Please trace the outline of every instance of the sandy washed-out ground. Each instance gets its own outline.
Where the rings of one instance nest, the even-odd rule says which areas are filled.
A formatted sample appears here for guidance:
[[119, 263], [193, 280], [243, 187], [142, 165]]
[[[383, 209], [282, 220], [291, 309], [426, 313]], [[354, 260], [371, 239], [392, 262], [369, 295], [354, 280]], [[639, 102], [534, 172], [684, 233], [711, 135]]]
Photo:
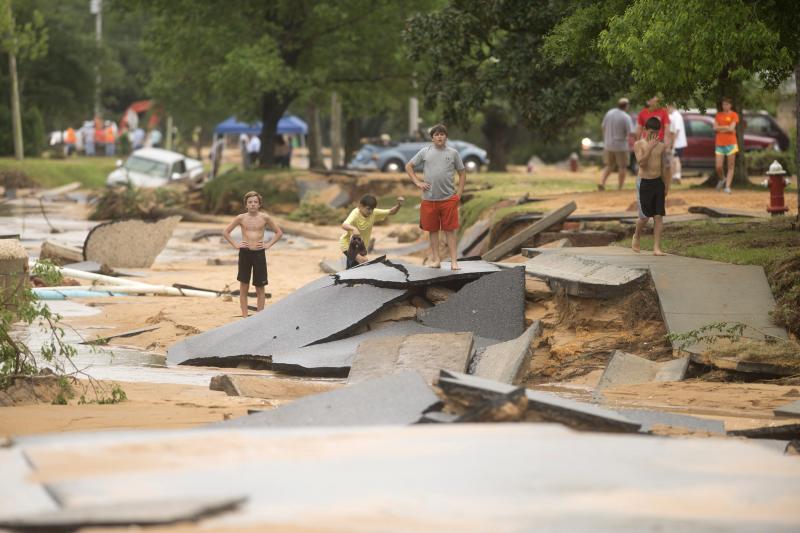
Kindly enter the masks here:
[[[259, 399], [233, 397], [208, 389], [207, 376], [223, 372], [259, 372], [239, 369], [180, 369], [148, 369], [121, 382], [129, 401], [114, 405], [24, 405], [0, 408], [0, 434], [7, 436], [59, 431], [136, 428], [185, 428], [243, 415], [251, 408], [267, 408], [284, 402], [285, 398]], [[566, 321], [553, 301], [528, 304], [527, 319], [544, 318], [546, 344], [538, 346], [527, 380], [530, 386], [564, 391], [577, 396], [586, 396], [596, 383], [604, 365], [602, 359], [581, 357], [581, 352], [601, 351], [619, 342], [630, 347], [659, 343], [664, 324], [648, 315], [638, 322], [624, 315], [625, 305], [606, 308], [596, 302], [582, 302], [580, 311]], [[159, 325], [158, 329], [134, 337], [111, 340], [111, 346], [126, 346], [163, 354], [171, 344], [192, 335], [239, 319], [238, 299], [178, 297], [130, 296], [79, 300], [101, 312], [94, 316], [69, 318], [64, 321], [90, 338], [104, 336], [150, 325]], [[683, 382], [616, 387], [603, 392], [610, 405], [656, 408], [723, 419], [731, 429], [777, 423], [770, 414], [775, 406], [793, 401], [799, 388], [766, 384], [711, 383], [695, 380]], [[193, 243], [190, 236], [200, 229], [222, 229], [230, 217], [219, 217], [219, 224], [181, 223], [165, 251], [139, 281], [169, 285], [177, 283], [218, 290], [237, 287], [235, 264], [207, 265], [208, 258], [234, 261], [237, 253], [216, 236]], [[269, 305], [323, 274], [317, 265], [322, 258], [340, 258], [336, 240], [340, 229], [296, 224], [310, 248], [283, 245], [268, 252]], [[731, 196], [704, 189], [688, 189], [688, 183], [701, 181], [696, 178], [672, 190], [669, 214], [685, 213], [690, 205], [706, 205], [763, 211], [769, 196], [766, 191], [736, 191]], [[555, 195], [536, 205], [547, 209], [575, 199], [579, 213], [625, 211], [635, 199], [632, 190]], [[386, 235], [403, 225], [391, 224], [375, 227], [376, 248], [389, 248], [398, 244]], [[85, 209], [73, 204], [61, 204], [60, 217], [77, 220], [85, 216]], [[578, 175], [585, 180], [597, 180], [598, 171], [583, 171]], [[420, 258], [404, 258], [419, 263]]]

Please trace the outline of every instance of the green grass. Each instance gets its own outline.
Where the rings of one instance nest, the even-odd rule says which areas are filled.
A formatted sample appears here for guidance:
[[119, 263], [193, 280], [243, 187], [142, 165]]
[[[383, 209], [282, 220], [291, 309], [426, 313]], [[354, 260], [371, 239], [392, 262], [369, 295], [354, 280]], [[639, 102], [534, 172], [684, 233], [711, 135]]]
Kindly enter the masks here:
[[86, 188], [100, 188], [104, 186], [107, 175], [115, 168], [116, 157], [73, 157], [65, 159], [28, 158], [20, 162], [12, 158], [0, 158], [0, 171], [7, 170], [21, 170], [41, 186], [47, 188], [55, 187], [78, 181]]
[[[749, 218], [699, 221], [665, 226], [662, 242], [662, 248], [665, 252], [685, 256], [714, 260], [736, 264], [757, 265], [767, 268], [774, 263], [783, 261], [796, 255], [800, 249], [800, 231], [791, 229], [791, 217], [777, 217], [772, 219], [756, 220]], [[653, 235], [643, 235], [641, 242], [642, 249], [652, 250], [653, 242]], [[626, 246], [630, 243], [626, 241], [618, 243]]]
[[[419, 207], [421, 200], [419, 196], [411, 197], [407, 196], [403, 205], [398, 212], [387, 220], [388, 223], [411, 223], [415, 224], [419, 222]], [[378, 208], [385, 209], [390, 208], [396, 204], [397, 195], [389, 195], [378, 198]]]

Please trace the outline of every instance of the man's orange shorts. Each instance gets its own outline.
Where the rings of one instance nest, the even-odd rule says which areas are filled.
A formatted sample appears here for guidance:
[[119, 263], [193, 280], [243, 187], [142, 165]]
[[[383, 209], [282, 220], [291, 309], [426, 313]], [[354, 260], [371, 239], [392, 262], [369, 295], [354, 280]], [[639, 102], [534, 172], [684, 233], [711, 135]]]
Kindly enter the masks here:
[[445, 200], [434, 201], [422, 200], [420, 207], [420, 228], [426, 231], [432, 232], [443, 231], [452, 231], [459, 228], [459, 218], [458, 213], [460, 197], [456, 194]]

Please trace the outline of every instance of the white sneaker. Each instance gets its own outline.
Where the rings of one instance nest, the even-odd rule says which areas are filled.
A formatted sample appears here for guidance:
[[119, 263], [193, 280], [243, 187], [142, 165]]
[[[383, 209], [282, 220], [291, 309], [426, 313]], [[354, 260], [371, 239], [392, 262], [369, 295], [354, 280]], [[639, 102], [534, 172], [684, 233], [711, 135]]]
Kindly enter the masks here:
[[731, 194], [732, 192], [730, 188], [729, 187], [725, 187], [724, 189], [724, 193]]

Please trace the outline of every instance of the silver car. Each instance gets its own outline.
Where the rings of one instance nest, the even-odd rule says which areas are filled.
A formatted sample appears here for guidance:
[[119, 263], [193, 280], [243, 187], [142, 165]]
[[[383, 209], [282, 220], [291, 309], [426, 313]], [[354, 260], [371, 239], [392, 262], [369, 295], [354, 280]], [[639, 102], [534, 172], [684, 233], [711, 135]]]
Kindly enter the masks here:
[[[416, 141], [412, 142], [405, 142], [384, 146], [372, 144], [366, 144], [361, 148], [352, 161], [348, 164], [348, 168], [356, 170], [379, 170], [385, 172], [401, 172], [409, 160], [420, 150], [432, 143]], [[448, 140], [447, 145], [457, 150], [468, 172], [478, 172], [481, 166], [489, 163], [486, 151], [470, 143], [456, 140]]]

